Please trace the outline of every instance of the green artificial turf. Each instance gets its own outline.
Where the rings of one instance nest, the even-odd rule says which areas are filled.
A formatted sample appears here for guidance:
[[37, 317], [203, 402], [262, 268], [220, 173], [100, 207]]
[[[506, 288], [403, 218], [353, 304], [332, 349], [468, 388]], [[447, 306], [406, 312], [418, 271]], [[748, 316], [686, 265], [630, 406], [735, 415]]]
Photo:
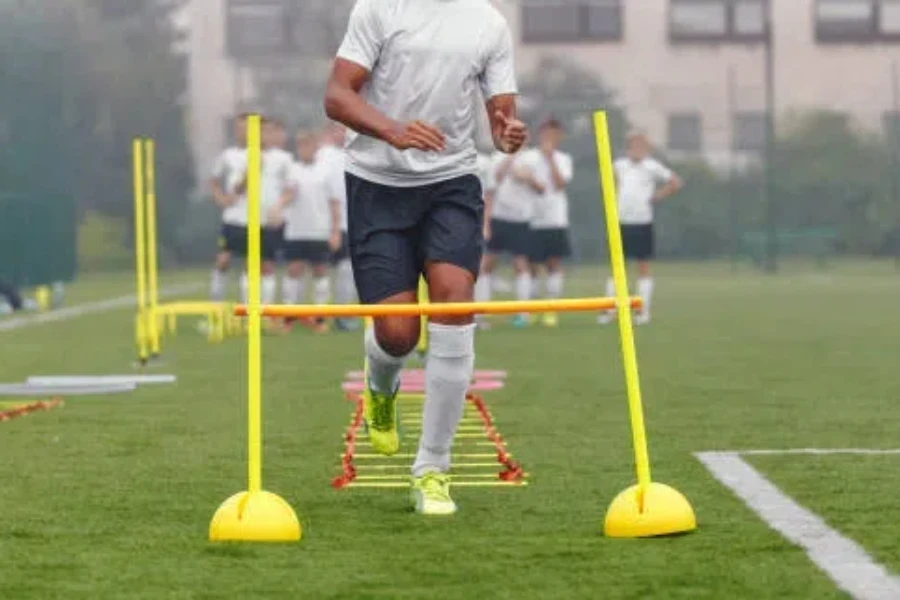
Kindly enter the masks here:
[[[514, 330], [501, 321], [478, 337], [477, 368], [508, 370], [508, 388], [484, 394], [508, 444], [532, 476], [527, 489], [456, 489], [460, 512], [450, 519], [427, 520], [409, 513], [405, 490], [335, 490], [330, 487], [350, 409], [339, 390], [344, 371], [360, 367], [361, 334], [307, 334], [264, 338], [265, 487], [284, 496], [299, 511], [305, 540], [292, 546], [214, 545], [207, 542], [208, 521], [221, 501], [246, 486], [245, 449], [246, 351], [240, 339], [212, 346], [188, 327], [164, 346], [168, 365], [157, 370], [178, 374], [178, 385], [143, 389], [121, 397], [69, 399], [65, 407], [0, 424], [0, 599], [413, 598], [632, 598], [687, 599], [843, 598], [829, 579], [709, 475], [692, 452], [778, 447], [896, 447], [899, 412], [896, 350], [900, 321], [890, 318], [900, 299], [900, 277], [889, 265], [857, 263], [818, 273], [799, 268], [775, 277], [718, 265], [660, 267], [653, 324], [636, 332], [654, 478], [677, 487], [692, 500], [701, 525], [692, 535], [658, 540], [610, 540], [601, 536], [602, 517], [611, 498], [635, 480], [617, 330], [595, 326], [593, 315], [563, 315], [559, 329]], [[0, 366], [8, 382], [41, 373], [127, 373], [132, 357], [132, 314], [124, 310], [0, 334]], [[597, 294], [603, 289], [601, 271], [585, 268], [569, 279], [568, 295]], [[900, 534], [895, 518], [870, 535], [859, 526], [860, 541], [875, 550]], [[806, 485], [812, 509], [826, 512], [833, 485]], [[793, 459], [772, 458], [773, 468]], [[851, 482], [854, 468], [840, 471]]]

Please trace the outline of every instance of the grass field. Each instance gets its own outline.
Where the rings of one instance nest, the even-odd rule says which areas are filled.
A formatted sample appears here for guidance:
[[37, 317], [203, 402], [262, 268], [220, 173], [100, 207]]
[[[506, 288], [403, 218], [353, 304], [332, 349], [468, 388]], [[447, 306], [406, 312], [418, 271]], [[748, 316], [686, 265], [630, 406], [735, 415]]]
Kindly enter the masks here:
[[[636, 598], [685, 599], [846, 598], [803, 552], [776, 533], [709, 474], [693, 455], [695, 451], [764, 448], [900, 448], [900, 373], [898, 369], [900, 275], [888, 264], [855, 262], [817, 273], [798, 267], [773, 277], [711, 265], [661, 267], [653, 325], [638, 330], [638, 348], [655, 479], [678, 486], [692, 501], [701, 525], [695, 534], [670, 539], [626, 541], [602, 538], [600, 525], [608, 502], [634, 478], [616, 329], [596, 327], [592, 315], [564, 316], [559, 329], [514, 330], [502, 324], [479, 336], [477, 367], [509, 370], [508, 388], [485, 395], [508, 443], [533, 477], [527, 489], [457, 489], [461, 512], [449, 520], [425, 520], [408, 512], [404, 490], [333, 490], [330, 486], [350, 408], [338, 389], [345, 370], [360, 367], [360, 334], [296, 335], [264, 338], [265, 487], [284, 495], [299, 512], [306, 537], [299, 545], [273, 546], [213, 546], [206, 541], [208, 522], [218, 503], [245, 486], [245, 349], [239, 339], [213, 346], [186, 328], [168, 347], [166, 371], [178, 374], [178, 386], [143, 389], [123, 397], [70, 399], [64, 408], [0, 424], [0, 599], [431, 598]], [[859, 544], [896, 573], [900, 571], [900, 503], [896, 502], [898, 456], [864, 457], [765, 456], [747, 459], [787, 493]], [[0, 333], [0, 368], [7, 382], [38, 374], [127, 372], [133, 355], [130, 311], [122, 311]], [[597, 294], [601, 273], [583, 268], [568, 288], [571, 295]], [[120, 289], [105, 281], [107, 295], [128, 294], [125, 278]], [[85, 280], [72, 295], [87, 298], [92, 283]]]

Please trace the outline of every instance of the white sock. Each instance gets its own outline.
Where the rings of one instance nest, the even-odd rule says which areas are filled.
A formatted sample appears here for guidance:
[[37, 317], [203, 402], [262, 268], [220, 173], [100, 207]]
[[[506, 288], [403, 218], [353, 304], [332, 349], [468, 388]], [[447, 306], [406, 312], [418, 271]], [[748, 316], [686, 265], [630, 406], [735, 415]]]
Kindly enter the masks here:
[[643, 277], [638, 279], [637, 286], [637, 293], [643, 300], [643, 308], [642, 313], [645, 317], [649, 317], [650, 313], [652, 297], [654, 286], [654, 280], [650, 277]]
[[492, 292], [492, 276], [488, 273], [481, 273], [475, 284], [474, 295], [475, 302], [488, 302], [491, 300]]
[[261, 278], [261, 304], [270, 305], [275, 303], [277, 288], [277, 280], [275, 275], [263, 275]]
[[240, 278], [240, 299], [243, 304], [247, 304], [249, 301], [249, 287], [248, 276], [246, 272], [243, 272]]
[[614, 298], [616, 295], [615, 280], [611, 277], [609, 277], [606, 282], [606, 297]]
[[305, 281], [303, 278], [294, 278], [286, 275], [282, 280], [282, 300], [284, 304], [295, 305], [300, 303], [305, 297], [305, 291], [304, 287]]
[[429, 354], [426, 366], [426, 395], [422, 417], [422, 433], [416, 458], [412, 471], [413, 475], [418, 477], [429, 471], [447, 472], [451, 468], [450, 452], [457, 427], [463, 415], [466, 393], [474, 370], [474, 325], [453, 326], [431, 323], [429, 327]]
[[532, 290], [532, 282], [530, 273], [521, 273], [516, 276], [515, 287], [516, 299], [522, 301], [530, 299]]
[[313, 303], [317, 305], [323, 305], [328, 303], [331, 297], [331, 284], [330, 279], [326, 274], [326, 276], [314, 279], [313, 284]]
[[224, 300], [225, 292], [228, 282], [228, 273], [214, 268], [211, 275], [210, 294], [211, 301], [220, 301]]
[[337, 266], [335, 272], [335, 298], [334, 300], [336, 304], [348, 304], [353, 303], [356, 295], [355, 284], [350, 260], [343, 260]]
[[367, 359], [367, 378], [368, 384], [372, 390], [382, 393], [392, 393], [399, 386], [399, 376], [407, 357], [406, 356], [398, 357], [393, 356], [384, 351], [376, 339], [374, 327], [370, 326], [366, 329], [364, 337], [364, 346]]
[[551, 299], [557, 299], [562, 298], [564, 282], [564, 275], [562, 271], [547, 274], [546, 282], [547, 296]]

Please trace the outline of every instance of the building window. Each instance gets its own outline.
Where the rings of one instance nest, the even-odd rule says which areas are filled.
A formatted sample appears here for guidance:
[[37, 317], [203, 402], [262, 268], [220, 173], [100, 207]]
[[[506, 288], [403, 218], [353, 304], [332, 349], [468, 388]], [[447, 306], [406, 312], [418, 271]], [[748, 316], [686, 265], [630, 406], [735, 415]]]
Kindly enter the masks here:
[[672, 42], [753, 42], [765, 40], [768, 34], [768, 0], [670, 0], [669, 15], [669, 35]]
[[765, 112], [759, 111], [747, 111], [736, 113], [733, 118], [732, 131], [732, 147], [735, 151], [744, 152], [760, 152], [765, 149], [767, 133], [767, 116]]
[[522, 39], [523, 43], [571, 43], [621, 40], [623, 27], [622, 0], [579, 0], [565, 2], [561, 0], [525, 0], [521, 6]]
[[228, 0], [226, 13], [227, 45], [231, 56], [239, 60], [285, 54], [288, 48], [289, 25], [283, 0]]
[[873, 43], [889, 41], [900, 42], [900, 0], [816, 0], [814, 12], [816, 40], [821, 43]]
[[668, 118], [668, 142], [667, 146], [669, 150], [690, 153], [700, 153], [702, 149], [702, 117], [698, 112], [671, 113]]

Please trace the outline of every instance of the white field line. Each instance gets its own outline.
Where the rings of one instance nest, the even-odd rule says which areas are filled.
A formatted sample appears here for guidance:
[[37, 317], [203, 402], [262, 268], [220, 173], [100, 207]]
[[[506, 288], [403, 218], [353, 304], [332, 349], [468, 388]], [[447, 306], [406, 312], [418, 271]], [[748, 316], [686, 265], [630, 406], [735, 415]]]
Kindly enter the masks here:
[[[822, 518], [797, 503], [741, 458], [742, 452], [702, 452], [695, 454], [716, 479], [731, 490], [769, 525], [791, 542], [803, 548], [811, 560], [841, 589], [857, 600], [900, 600], [900, 579], [891, 575], [885, 567], [875, 561], [860, 545], [828, 526]], [[789, 451], [755, 451], [754, 454], [861, 454], [864, 450], [832, 451], [808, 449]], [[869, 450], [865, 454], [896, 454], [896, 451]]]
[[[92, 314], [107, 312], [113, 310], [136, 305], [136, 297], [132, 294], [96, 302], [83, 304], [43, 313], [14, 317], [0, 321], [0, 332], [12, 331], [35, 325], [64, 321]], [[178, 296], [200, 289], [201, 284], [194, 283], [168, 287], [160, 291], [160, 298]]]

